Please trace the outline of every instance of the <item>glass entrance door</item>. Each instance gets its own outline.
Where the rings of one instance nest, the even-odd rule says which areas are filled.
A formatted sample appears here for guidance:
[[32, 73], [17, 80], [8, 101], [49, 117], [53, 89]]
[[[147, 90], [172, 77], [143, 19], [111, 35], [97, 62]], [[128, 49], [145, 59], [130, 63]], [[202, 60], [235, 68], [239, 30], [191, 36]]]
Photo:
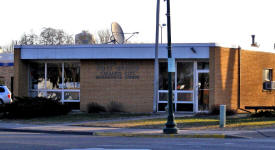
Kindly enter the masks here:
[[[175, 65], [176, 65], [176, 72], [172, 73], [173, 95], [173, 100], [174, 108], [175, 112], [194, 112], [194, 78], [195, 80], [194, 72], [194, 68], [195, 66], [193, 61], [177, 61]], [[167, 66], [167, 62], [160, 62], [159, 65], [159, 88], [158, 111], [166, 111], [167, 106], [168, 102], [168, 85]]]
[[209, 109], [209, 71], [198, 71], [197, 76], [198, 81], [197, 84], [197, 100], [198, 108], [197, 108], [199, 112], [201, 112], [208, 111]]
[[[177, 112], [201, 112], [209, 110], [209, 62], [198, 61], [176, 61], [176, 72], [172, 74], [174, 106], [174, 110]], [[168, 101], [168, 87], [167, 66], [167, 62], [160, 62], [159, 65], [159, 98], [157, 103], [158, 105], [157, 110], [161, 112], [166, 110]]]

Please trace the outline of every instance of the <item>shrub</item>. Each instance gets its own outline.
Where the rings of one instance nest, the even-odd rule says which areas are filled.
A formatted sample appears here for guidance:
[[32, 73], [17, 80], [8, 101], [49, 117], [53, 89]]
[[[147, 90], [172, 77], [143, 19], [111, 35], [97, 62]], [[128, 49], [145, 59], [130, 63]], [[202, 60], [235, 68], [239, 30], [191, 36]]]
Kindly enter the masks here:
[[261, 110], [261, 111], [251, 114], [251, 117], [275, 117], [275, 116], [274, 112], [270, 111], [265, 111]]
[[64, 104], [60, 103], [60, 101], [50, 99], [41, 97], [34, 97], [36, 98], [28, 97], [14, 97], [14, 102], [10, 104], [6, 104], [4, 110], [6, 113], [6, 117], [9, 118], [25, 118], [44, 117], [50, 116], [63, 115], [68, 114], [71, 110], [69, 106]]
[[118, 102], [112, 101], [111, 101], [108, 106], [108, 111], [111, 112], [125, 112], [125, 110], [123, 104]]
[[91, 103], [89, 103], [87, 107], [88, 114], [89, 113], [95, 113], [106, 112], [106, 111], [105, 107], [97, 103], [93, 102]]
[[[211, 115], [219, 115], [220, 113], [220, 106], [214, 106], [211, 111], [210, 114]], [[231, 116], [236, 114], [237, 113], [236, 110], [230, 109], [226, 109], [226, 116]]]

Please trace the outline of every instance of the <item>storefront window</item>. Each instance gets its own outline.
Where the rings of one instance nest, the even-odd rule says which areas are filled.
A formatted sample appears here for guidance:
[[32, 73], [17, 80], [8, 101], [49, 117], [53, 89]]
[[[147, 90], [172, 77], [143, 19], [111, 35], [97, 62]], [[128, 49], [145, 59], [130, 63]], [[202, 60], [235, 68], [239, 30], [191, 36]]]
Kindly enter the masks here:
[[60, 63], [48, 63], [47, 66], [47, 89], [61, 89], [62, 87], [62, 64]]
[[177, 101], [193, 101], [193, 93], [178, 93], [177, 97]]
[[45, 87], [45, 67], [44, 63], [31, 63], [30, 66], [30, 88], [33, 89], [44, 89]]
[[[159, 90], [168, 90], [168, 66], [167, 62], [160, 62], [159, 65]], [[172, 73], [172, 86], [174, 91], [175, 87], [174, 84], [175, 82], [174, 83], [175, 79], [175, 73]]]
[[198, 62], [197, 65], [198, 63], [197, 69], [204, 70], [209, 69], [209, 62]]
[[79, 64], [71, 63], [64, 63], [64, 89], [79, 89], [80, 87], [80, 68]]
[[56, 100], [60, 100], [63, 102], [79, 102], [80, 100], [80, 64], [77, 62], [68, 62], [46, 63], [48, 62], [42, 63], [37, 63], [35, 62], [30, 64], [30, 70], [29, 75], [30, 80], [29, 86], [30, 84], [29, 96], [36, 97], [45, 97], [50, 98]]
[[64, 99], [67, 100], [76, 100], [80, 99], [79, 92], [64, 92]]
[[193, 63], [191, 62], [178, 62], [177, 65], [177, 90], [193, 90]]
[[49, 98], [55, 100], [61, 100], [62, 96], [61, 94], [63, 94], [61, 92], [57, 92], [53, 91], [54, 92], [47, 92], [47, 98]]

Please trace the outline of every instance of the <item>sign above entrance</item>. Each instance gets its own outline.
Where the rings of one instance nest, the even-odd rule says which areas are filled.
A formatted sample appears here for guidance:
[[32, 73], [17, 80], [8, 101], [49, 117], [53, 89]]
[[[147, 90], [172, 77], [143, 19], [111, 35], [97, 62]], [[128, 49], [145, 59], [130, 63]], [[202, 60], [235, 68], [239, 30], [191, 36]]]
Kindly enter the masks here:
[[175, 72], [176, 68], [175, 70], [175, 58], [168, 58], [168, 72]]

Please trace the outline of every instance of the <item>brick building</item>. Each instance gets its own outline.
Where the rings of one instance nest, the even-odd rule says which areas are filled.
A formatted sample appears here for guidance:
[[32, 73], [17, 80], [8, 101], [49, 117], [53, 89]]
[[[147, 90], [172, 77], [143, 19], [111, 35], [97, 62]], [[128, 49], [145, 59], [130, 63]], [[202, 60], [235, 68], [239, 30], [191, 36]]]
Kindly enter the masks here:
[[11, 86], [12, 82], [14, 73], [13, 64], [13, 54], [11, 53], [0, 53], [0, 84], [7, 85], [10, 90], [13, 87]]
[[[88, 103], [95, 102], [105, 106], [113, 101], [118, 102], [123, 105], [126, 111], [142, 113], [143, 112], [164, 111], [167, 104], [168, 95], [167, 74], [167, 52], [166, 45], [160, 45], [159, 50], [159, 82], [158, 99], [155, 103], [153, 99], [154, 87], [154, 44], [127, 44], [123, 45], [81, 45], [59, 46], [16, 46], [14, 56], [15, 78], [15, 89], [14, 94], [18, 96], [44, 96], [60, 100], [63, 102], [80, 103], [80, 110], [86, 111]], [[214, 105], [226, 104], [229, 109], [244, 109], [244, 106], [259, 105], [268, 106], [275, 105], [275, 91], [264, 89], [263, 85], [267, 82], [274, 80], [272, 74], [275, 67], [275, 53], [271, 53], [256, 51], [252, 51], [235, 48], [218, 47], [215, 43], [196, 43], [194, 44], [173, 44], [172, 49], [172, 55], [175, 60], [175, 73], [173, 73], [173, 87], [175, 111], [179, 112], [184, 111], [196, 112], [209, 111]]]

